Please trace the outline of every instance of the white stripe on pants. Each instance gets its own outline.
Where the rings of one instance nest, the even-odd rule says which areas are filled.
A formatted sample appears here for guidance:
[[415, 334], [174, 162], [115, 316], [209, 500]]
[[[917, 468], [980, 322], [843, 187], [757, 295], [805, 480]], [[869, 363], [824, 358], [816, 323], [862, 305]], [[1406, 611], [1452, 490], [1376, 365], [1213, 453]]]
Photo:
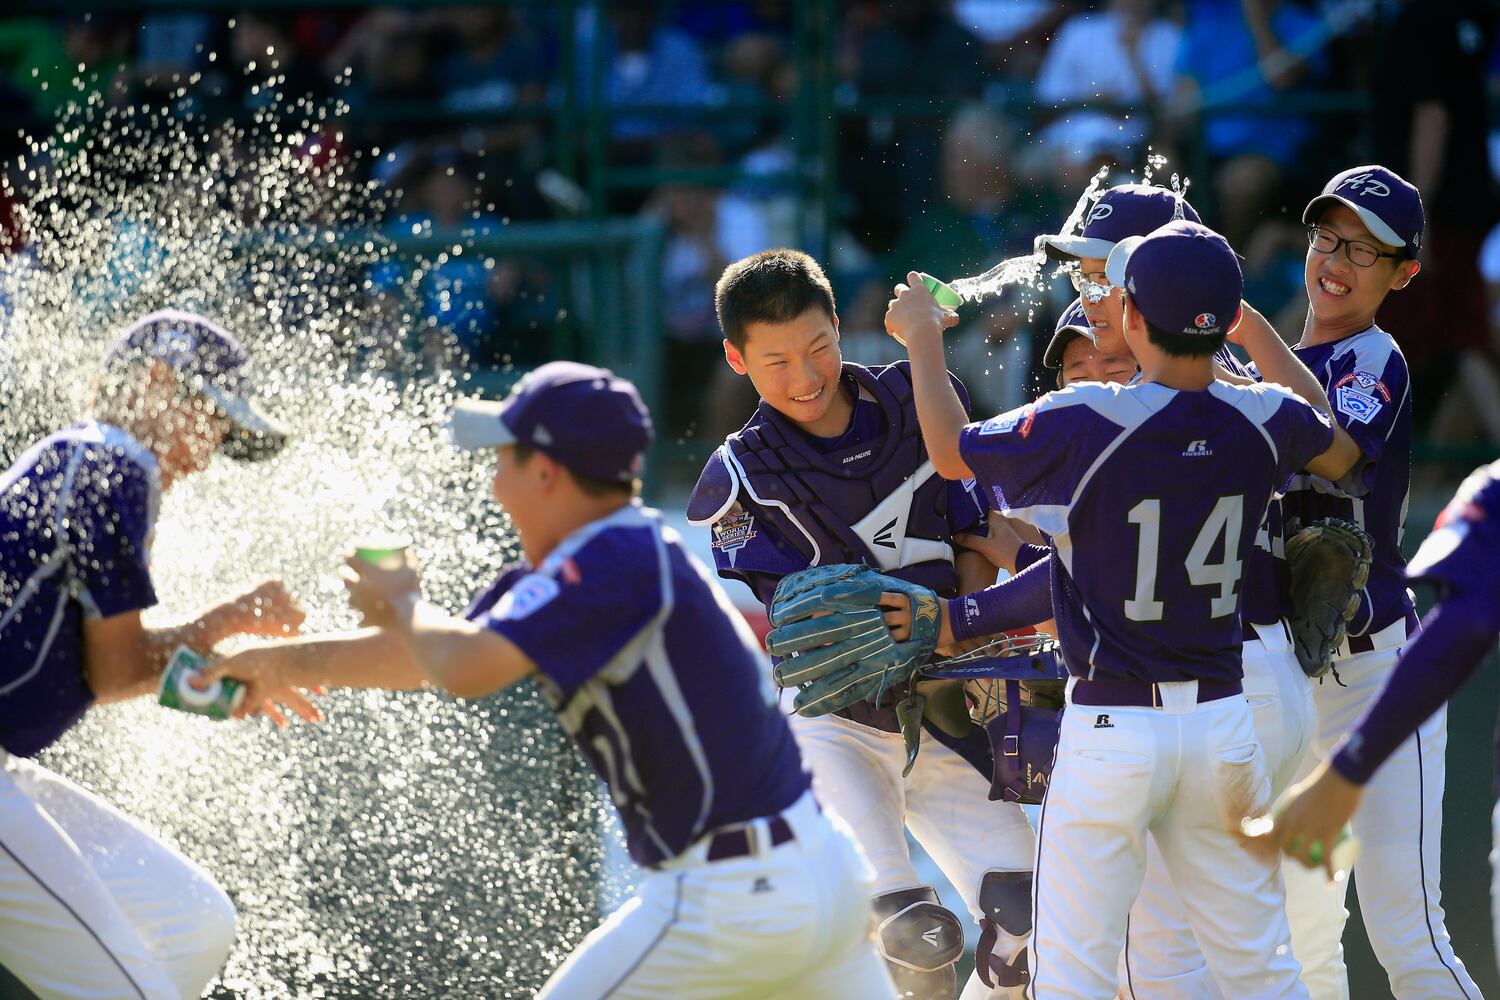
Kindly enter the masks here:
[[[1353, 872], [1368, 938], [1389, 979], [1396, 1000], [1440, 1000], [1445, 997], [1479, 1000], [1481, 994], [1452, 948], [1440, 899], [1442, 799], [1445, 781], [1446, 706], [1426, 721], [1372, 777], [1350, 825], [1362, 848]], [[1348, 881], [1330, 885], [1322, 871], [1287, 863], [1288, 912], [1314, 1000], [1343, 1000], [1349, 996], [1341, 940], [1348, 913], [1343, 904]], [[1330, 672], [1314, 688], [1319, 723], [1312, 750], [1304, 761], [1297, 780], [1311, 772], [1355, 725], [1384, 685], [1400, 654], [1397, 647], [1335, 659], [1338, 680]]]
[[[1130, 915], [1127, 942], [1120, 961], [1120, 991], [1127, 1000], [1217, 1000], [1222, 997], [1212, 979], [1153, 837], [1148, 843], [1147, 866], [1142, 888]], [[1243, 644], [1244, 697], [1251, 708], [1255, 732], [1270, 769], [1273, 801], [1287, 786], [1301, 763], [1314, 734], [1315, 715], [1310, 682], [1297, 660], [1284, 625], [1255, 626], [1262, 638]], [[1293, 951], [1300, 957], [1295, 925], [1291, 927]]]
[[706, 862], [702, 842], [683, 857], [645, 875], [637, 894], [590, 935], [551, 978], [536, 1000], [822, 1000], [829, 997], [894, 998], [897, 992], [874, 945], [869, 897], [869, 869], [847, 830], [836, 817], [819, 814], [809, 793], [783, 813], [795, 837], [772, 848], [763, 821], [755, 822], [758, 852], [741, 858]]
[[1214, 978], [1225, 995], [1241, 1000], [1306, 996], [1290, 948], [1278, 865], [1259, 860], [1240, 847], [1232, 832], [1240, 819], [1270, 805], [1270, 781], [1245, 698], [1232, 697], [1196, 704], [1196, 681], [1160, 684], [1162, 708], [1068, 706], [1064, 712], [1057, 758], [1039, 823], [1034, 912], [1033, 977], [1028, 996], [1042, 1000], [1106, 1000], [1116, 994], [1118, 960], [1125, 938], [1127, 915], [1143, 881], [1148, 831], [1155, 838]]
[[234, 907], [207, 873], [104, 801], [29, 760], [8, 757], [0, 751], [0, 964], [43, 999], [198, 997], [222, 967], [234, 940]]

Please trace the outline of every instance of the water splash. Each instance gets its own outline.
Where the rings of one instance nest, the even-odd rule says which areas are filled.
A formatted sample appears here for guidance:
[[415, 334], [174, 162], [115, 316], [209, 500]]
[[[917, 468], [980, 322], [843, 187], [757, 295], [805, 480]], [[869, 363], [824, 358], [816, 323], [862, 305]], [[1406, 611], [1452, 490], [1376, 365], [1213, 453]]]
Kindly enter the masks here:
[[[203, 127], [183, 90], [176, 106], [111, 108], [81, 91], [49, 136], [34, 138], [19, 175], [31, 250], [0, 260], [0, 392], [7, 401], [0, 427], [0, 458], [7, 463], [31, 441], [77, 418], [98, 358], [132, 317], [166, 305], [201, 310], [241, 336], [252, 351], [268, 406], [292, 426], [296, 437], [277, 461], [249, 467], [221, 461], [173, 489], [164, 500], [152, 559], [161, 604], [146, 615], [149, 625], [179, 620], [265, 576], [282, 576], [307, 604], [309, 631], [350, 626], [353, 620], [330, 576], [344, 547], [374, 525], [403, 529], [415, 536], [429, 598], [456, 610], [516, 549], [506, 518], [487, 500], [490, 470], [445, 445], [438, 428], [455, 395], [454, 380], [421, 375], [416, 288], [427, 262], [395, 259], [377, 238], [338, 241], [329, 226], [365, 228], [378, 223], [383, 191], [352, 179], [359, 151], [327, 160], [308, 155], [313, 146], [342, 143], [336, 112], [298, 100], [263, 109], [244, 125]], [[599, 830], [605, 815], [593, 781], [529, 687], [476, 705], [428, 693], [337, 692], [324, 701], [329, 723], [279, 732], [263, 724], [214, 723], [137, 702], [95, 709], [42, 762], [116, 803], [212, 871], [241, 911], [238, 940], [214, 997], [529, 997], [594, 922]], [[401, 272], [393, 291], [377, 292], [368, 277], [378, 263]]]

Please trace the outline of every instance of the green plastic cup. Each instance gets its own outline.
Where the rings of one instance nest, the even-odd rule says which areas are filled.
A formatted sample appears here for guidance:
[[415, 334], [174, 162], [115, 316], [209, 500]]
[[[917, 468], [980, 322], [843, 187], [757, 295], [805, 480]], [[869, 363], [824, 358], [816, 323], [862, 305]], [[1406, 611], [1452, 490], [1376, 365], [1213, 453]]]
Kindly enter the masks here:
[[924, 285], [942, 307], [956, 309], [963, 304], [964, 298], [949, 285], [938, 279], [925, 273], [919, 273]]
[[395, 569], [403, 565], [405, 552], [412, 545], [412, 539], [408, 536], [395, 533], [386, 533], [367, 537], [355, 545], [355, 553], [362, 559], [381, 569]]
[[203, 681], [201, 676], [206, 663], [204, 658], [186, 646], [175, 649], [163, 673], [158, 694], [158, 703], [162, 706], [207, 717], [219, 721], [227, 720], [243, 701], [247, 690], [242, 682], [229, 678], [208, 682]]

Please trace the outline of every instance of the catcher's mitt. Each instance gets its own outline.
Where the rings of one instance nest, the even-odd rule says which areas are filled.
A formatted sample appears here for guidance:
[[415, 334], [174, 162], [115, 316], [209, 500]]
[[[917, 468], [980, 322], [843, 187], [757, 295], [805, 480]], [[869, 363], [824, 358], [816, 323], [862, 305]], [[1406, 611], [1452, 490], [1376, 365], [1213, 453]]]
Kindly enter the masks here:
[[[938, 599], [932, 590], [881, 574], [863, 565], [844, 564], [809, 568], [782, 578], [773, 598], [767, 647], [774, 656], [783, 658], [773, 671], [780, 686], [801, 686], [794, 703], [798, 713], [808, 717], [819, 716], [884, 693], [890, 686], [907, 680], [935, 649], [940, 628]], [[886, 625], [878, 602], [885, 590], [907, 594], [912, 604], [912, 635], [906, 642], [896, 642]]]
[[1345, 640], [1347, 627], [1358, 609], [1361, 591], [1366, 587], [1372, 559], [1372, 539], [1362, 528], [1348, 521], [1330, 518], [1308, 524], [1287, 541], [1285, 551], [1290, 570], [1293, 617], [1289, 620], [1296, 656], [1308, 677], [1321, 677], [1331, 669], [1333, 656]]

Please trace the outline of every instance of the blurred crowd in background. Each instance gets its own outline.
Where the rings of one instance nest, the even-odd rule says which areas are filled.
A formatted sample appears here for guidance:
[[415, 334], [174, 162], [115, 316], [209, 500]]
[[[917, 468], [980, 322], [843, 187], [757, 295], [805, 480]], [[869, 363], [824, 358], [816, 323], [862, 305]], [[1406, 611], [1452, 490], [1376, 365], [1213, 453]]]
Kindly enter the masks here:
[[[1191, 200], [1243, 255], [1248, 297], [1293, 341], [1302, 327], [1303, 206], [1336, 169], [1378, 160], [1414, 180], [1426, 199], [1429, 227], [1421, 277], [1383, 315], [1413, 367], [1418, 418], [1429, 441], [1500, 441], [1500, 237], [1491, 107], [1500, 95], [1496, 7], [1489, 2], [1334, 0], [826, 0], [799, 13], [791, 0], [581, 3], [385, 6], [293, 12], [281, 7], [80, 16], [0, 15], [0, 118], [45, 129], [83, 69], [108, 104], [167, 97], [180, 80], [199, 73], [208, 113], [243, 118], [280, 94], [346, 103], [344, 144], [381, 149], [358, 167], [390, 192], [390, 233], [456, 226], [481, 231], [528, 221], [648, 214], [666, 227], [659, 293], [671, 430], [709, 442], [742, 423], [754, 402], [721, 362], [712, 285], [726, 262], [773, 245], [800, 245], [823, 255], [837, 293], [846, 356], [873, 363], [901, 356], [879, 325], [891, 285], [913, 268], [956, 279], [1031, 250], [1034, 235], [1058, 230], [1098, 167], [1113, 165], [1112, 183], [1139, 175], [1149, 151], [1169, 158], [1157, 182], [1182, 174]], [[431, 363], [493, 368], [544, 361], [572, 319], [556, 307], [557, 265], [541, 257], [455, 257], [423, 273], [419, 322]], [[1039, 390], [1038, 357], [1070, 289], [1060, 280], [1050, 289], [1013, 291], [966, 310], [952, 356], [982, 412], [1018, 405]], [[589, 161], [631, 173], [628, 185], [590, 184]], [[348, 155], [326, 136], [306, 150], [310, 159]], [[821, 30], [832, 58], [820, 67], [804, 49]], [[7, 224], [0, 238], [7, 250], [25, 246], [26, 234]], [[808, 167], [833, 169], [818, 198]], [[814, 72], [827, 103], [807, 103]], [[13, 162], [19, 149], [7, 131], [0, 153]], [[601, 143], [593, 160], [577, 155], [579, 142]], [[268, 65], [282, 79], [262, 86]]]

